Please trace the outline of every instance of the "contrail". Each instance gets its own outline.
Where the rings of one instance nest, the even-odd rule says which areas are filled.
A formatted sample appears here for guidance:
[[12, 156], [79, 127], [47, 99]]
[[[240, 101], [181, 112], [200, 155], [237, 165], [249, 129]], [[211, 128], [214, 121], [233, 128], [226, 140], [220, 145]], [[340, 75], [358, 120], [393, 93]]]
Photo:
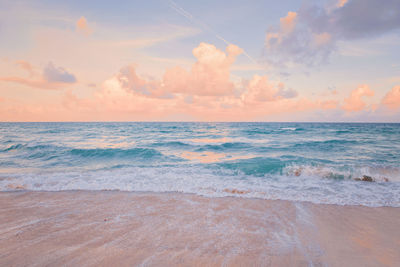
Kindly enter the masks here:
[[[227, 45], [231, 45], [232, 44], [221, 36], [206, 24], [201, 21], [197, 19], [191, 14], [180, 6], [175, 2], [173, 0], [169, 0], [170, 4], [170, 5], [175, 11], [189, 20], [193, 23], [199, 25], [203, 28], [212, 33], [217, 38], [222, 41]], [[252, 57], [242, 48], [243, 52], [244, 55], [254, 63], [258, 65], [260, 64]]]

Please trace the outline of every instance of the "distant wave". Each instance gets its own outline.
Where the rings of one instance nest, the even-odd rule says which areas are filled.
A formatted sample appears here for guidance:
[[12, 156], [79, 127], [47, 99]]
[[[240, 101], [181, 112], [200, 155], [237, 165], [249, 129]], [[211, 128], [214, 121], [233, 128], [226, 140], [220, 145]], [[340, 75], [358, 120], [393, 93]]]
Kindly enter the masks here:
[[320, 149], [324, 150], [331, 149], [336, 150], [341, 147], [351, 145], [356, 145], [361, 143], [361, 141], [355, 140], [334, 139], [330, 139], [332, 140], [318, 141], [312, 141], [300, 142], [293, 145], [293, 148], [316, 149]]
[[157, 156], [163, 156], [160, 152], [154, 149], [144, 148], [121, 149], [117, 148], [113, 148], [103, 149], [98, 148], [94, 149], [74, 149], [70, 150], [70, 154], [76, 155], [87, 158], [111, 158], [115, 157], [119, 158], [130, 157], [140, 157], [144, 159], [151, 158]]
[[16, 144], [12, 145], [1, 151], [3, 152], [14, 151], [18, 151], [25, 150], [30, 151], [39, 150], [43, 150], [51, 148], [57, 148], [56, 146], [50, 145], [36, 145], [30, 146], [26, 144]]
[[197, 149], [197, 151], [203, 151], [207, 150], [216, 151], [225, 151], [231, 149], [242, 149], [251, 148], [252, 146], [252, 144], [250, 143], [238, 142], [226, 142], [228, 143], [224, 143], [217, 145], [215, 145], [207, 144]]
[[151, 146], [158, 147], [188, 147], [191, 145], [189, 144], [184, 142], [178, 141], [169, 141], [167, 142], [156, 142], [152, 144], [151, 145]]
[[18, 150], [23, 148], [27, 146], [26, 145], [20, 144], [14, 144], [16, 145], [12, 145], [2, 151], [5, 152], [14, 150]]

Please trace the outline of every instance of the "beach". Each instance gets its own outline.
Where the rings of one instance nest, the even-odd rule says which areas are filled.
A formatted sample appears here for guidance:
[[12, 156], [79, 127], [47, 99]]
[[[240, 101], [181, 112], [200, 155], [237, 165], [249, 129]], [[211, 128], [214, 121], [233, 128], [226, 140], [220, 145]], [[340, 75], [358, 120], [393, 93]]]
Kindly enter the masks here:
[[174, 193], [143, 193], [112, 191], [71, 191], [49, 192], [14, 191], [0, 193], [0, 266], [112, 266], [309, 266], [398, 266], [400, 259], [398, 252], [400, 244], [400, 209], [393, 207], [346, 206], [235, 197], [204, 197], [192, 194]]
[[377, 267], [400, 267], [400, 0], [185, 1], [181, 0], [131, 1], [0, 0], [0, 267], [51, 266], [168, 266]]

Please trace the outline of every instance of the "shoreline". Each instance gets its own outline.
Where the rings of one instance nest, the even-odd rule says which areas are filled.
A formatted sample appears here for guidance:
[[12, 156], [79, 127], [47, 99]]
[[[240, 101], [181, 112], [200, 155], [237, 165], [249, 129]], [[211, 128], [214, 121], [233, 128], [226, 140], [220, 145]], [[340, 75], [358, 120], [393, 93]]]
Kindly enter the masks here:
[[307, 205], [315, 205], [343, 207], [355, 207], [378, 208], [392, 208], [400, 210], [400, 206], [372, 206], [357, 204], [349, 204], [327, 203], [317, 203], [312, 201], [306, 200], [275, 199], [270, 199], [259, 197], [249, 196], [248, 198], [245, 194], [240, 192], [248, 192], [235, 189], [230, 190], [228, 189], [223, 191], [225, 192], [232, 193], [232, 195], [204, 195], [196, 193], [187, 192], [169, 191], [158, 192], [150, 191], [133, 191], [114, 189], [91, 190], [83, 189], [53, 190], [33, 190], [25, 189], [25, 186], [20, 188], [17, 186], [14, 190], [6, 191], [0, 191], [0, 194], [7, 193], [90, 193], [112, 193], [131, 194], [140, 196], [141, 195], [149, 195], [153, 194], [158, 195], [178, 195], [198, 197], [208, 199], [217, 199], [230, 198], [235, 199], [237, 198], [247, 200], [256, 200], [285, 202], [296, 203]]
[[55, 192], [31, 191], [0, 192], [0, 264], [17, 266], [26, 265], [149, 265], [218, 266], [226, 264], [230, 266], [251, 265], [283, 266], [292, 265], [300, 266], [317, 265], [341, 266], [345, 265], [382, 266], [397, 266], [400, 260], [397, 250], [400, 245], [400, 208], [390, 207], [373, 207], [300, 202], [233, 197], [204, 197], [194, 194], [115, 191], [96, 191], [72, 190]]

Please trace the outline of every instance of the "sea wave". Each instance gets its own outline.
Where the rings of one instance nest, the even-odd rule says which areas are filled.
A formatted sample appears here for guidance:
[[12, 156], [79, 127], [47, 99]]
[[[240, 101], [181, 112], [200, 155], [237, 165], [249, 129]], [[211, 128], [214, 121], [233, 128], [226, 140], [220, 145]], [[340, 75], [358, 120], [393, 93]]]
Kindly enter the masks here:
[[70, 152], [72, 155], [76, 155], [85, 158], [112, 158], [139, 157], [145, 159], [151, 158], [163, 155], [160, 152], [154, 149], [144, 148], [135, 148], [127, 149], [113, 148], [109, 148], [103, 149], [97, 148], [95, 149], [71, 149]]
[[[385, 206], [400, 207], [400, 183], [395, 181], [383, 182], [384, 181], [370, 182], [356, 181], [347, 177], [329, 177], [327, 169], [320, 169], [307, 166], [299, 166], [303, 170], [299, 176], [291, 169], [283, 169], [282, 175], [278, 173], [261, 176], [241, 173], [229, 168], [212, 168], [202, 165], [180, 165], [182, 166], [145, 167], [130, 167], [120, 166], [112, 169], [80, 172], [46, 172], [11, 175], [0, 174], [0, 191], [29, 190], [52, 191], [77, 190], [116, 190], [138, 192], [171, 192], [192, 193], [210, 197], [220, 197], [227, 196], [298, 201], [306, 201], [327, 204], [377, 206]], [[277, 168], [281, 168], [281, 164], [276, 161]]]

